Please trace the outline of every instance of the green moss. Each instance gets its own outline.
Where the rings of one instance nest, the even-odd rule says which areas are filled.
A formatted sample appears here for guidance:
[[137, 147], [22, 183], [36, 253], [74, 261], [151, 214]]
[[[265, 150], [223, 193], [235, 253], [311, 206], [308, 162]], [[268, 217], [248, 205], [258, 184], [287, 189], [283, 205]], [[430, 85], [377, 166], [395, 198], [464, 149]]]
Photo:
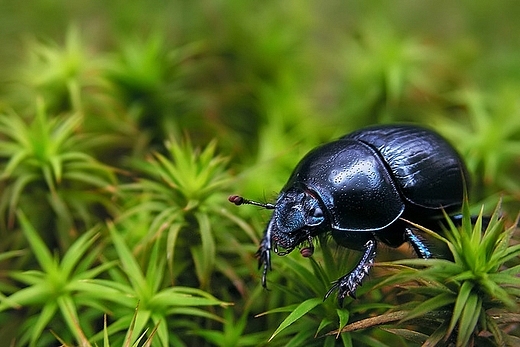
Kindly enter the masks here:
[[[235, 0], [163, 1], [61, 1], [29, 0], [22, 4], [0, 1], [0, 152], [0, 289], [0, 340], [35, 346], [56, 345], [57, 339], [66, 345], [185, 345], [256, 346], [260, 345], [287, 346], [413, 345], [450, 338], [460, 345], [469, 342], [518, 344], [519, 330], [510, 322], [518, 322], [518, 259], [515, 228], [507, 228], [520, 209], [520, 97], [520, 36], [519, 8], [516, 3], [405, 1], [396, 2], [267, 0], [260, 3]], [[260, 200], [273, 200], [299, 159], [314, 146], [371, 123], [413, 122], [433, 126], [456, 146], [468, 164], [473, 184], [468, 208], [475, 216], [484, 204], [488, 215], [501, 198], [504, 215], [482, 238], [482, 248], [473, 232], [471, 242], [456, 246], [457, 229], [451, 231], [454, 262], [433, 262], [415, 277], [439, 275], [417, 285], [389, 275], [388, 267], [375, 267], [375, 274], [361, 286], [357, 297], [338, 310], [333, 300], [320, 300], [338, 270], [353, 264], [357, 253], [339, 249], [327, 238], [311, 260], [294, 255], [273, 259], [272, 291], [262, 291], [254, 255], [270, 212], [232, 206], [225, 197], [233, 192]], [[398, 324], [412, 309], [416, 317], [429, 324]], [[440, 265], [452, 270], [451, 277], [441, 279]], [[471, 235], [466, 222], [460, 235]], [[411, 272], [398, 265], [403, 277]], [[383, 286], [396, 281], [400, 287]]]

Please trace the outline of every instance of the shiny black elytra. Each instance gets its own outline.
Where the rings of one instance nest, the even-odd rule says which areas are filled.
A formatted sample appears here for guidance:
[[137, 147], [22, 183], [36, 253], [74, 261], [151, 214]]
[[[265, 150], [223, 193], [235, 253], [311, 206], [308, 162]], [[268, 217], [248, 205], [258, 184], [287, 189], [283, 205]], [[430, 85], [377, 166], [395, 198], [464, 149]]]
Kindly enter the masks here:
[[442, 211], [453, 212], [460, 209], [468, 180], [466, 168], [456, 151], [437, 133], [421, 127], [410, 125], [388, 125], [364, 128], [311, 150], [299, 163], [278, 196], [275, 204], [265, 204], [245, 199], [239, 196], [230, 196], [229, 201], [237, 205], [251, 204], [274, 210], [258, 249], [259, 266], [263, 266], [262, 286], [266, 287], [266, 276], [271, 267], [271, 250], [280, 255], [286, 255], [298, 246], [302, 255], [309, 258], [313, 252], [313, 238], [319, 234], [330, 231], [334, 240], [343, 247], [364, 251], [363, 255], [356, 267], [333, 283], [325, 298], [337, 289], [340, 306], [346, 296], [354, 297], [356, 289], [373, 265], [378, 241], [395, 248], [408, 241], [421, 258], [431, 258], [431, 252], [416, 234], [416, 230], [403, 219], [424, 225], [429, 225], [443, 216]]

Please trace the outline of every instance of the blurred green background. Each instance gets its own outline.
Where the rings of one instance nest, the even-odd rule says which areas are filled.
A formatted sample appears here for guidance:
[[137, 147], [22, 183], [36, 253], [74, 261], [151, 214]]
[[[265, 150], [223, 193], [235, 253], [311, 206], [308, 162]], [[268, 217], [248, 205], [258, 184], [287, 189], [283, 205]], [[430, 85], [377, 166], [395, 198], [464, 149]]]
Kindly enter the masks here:
[[[471, 204], [476, 212], [482, 203], [489, 213], [502, 198], [505, 212], [514, 220], [520, 206], [520, 9], [517, 1], [281, 1], [199, 0], [100, 1], [0, 0], [0, 155], [1, 159], [0, 240], [0, 321], [5, 324], [0, 336], [23, 345], [54, 345], [56, 338], [47, 332], [52, 329], [70, 345], [87, 340], [102, 344], [103, 314], [108, 313], [112, 346], [122, 342], [138, 300], [144, 316], [139, 316], [135, 334], [178, 315], [189, 319], [160, 325], [155, 345], [263, 345], [285, 316], [273, 314], [270, 318], [253, 318], [256, 314], [304, 300], [283, 292], [283, 285], [268, 299], [259, 286], [254, 253], [270, 212], [226, 206], [226, 196], [234, 192], [255, 200], [273, 200], [300, 158], [313, 147], [371, 123], [414, 122], [434, 128], [454, 144], [466, 161], [472, 177]], [[93, 283], [81, 297], [72, 283], [69, 288], [49, 274], [49, 282], [67, 291], [33, 291], [41, 300], [13, 297], [36, 282], [23, 271], [42, 268], [49, 271], [52, 256], [71, 262], [68, 251], [80, 243], [88, 255], [76, 271]], [[349, 338], [308, 341], [321, 323], [294, 326], [273, 340], [272, 345], [348, 345]], [[154, 306], [161, 296], [177, 286], [201, 290], [178, 294], [198, 297], [184, 310], [164, 310], [170, 303]], [[330, 302], [325, 313], [346, 324], [349, 319]], [[137, 267], [152, 272], [150, 288], [143, 290]], [[368, 316], [370, 299], [381, 299], [375, 293], [357, 308]], [[81, 235], [92, 236], [98, 227], [102, 242], [82, 241]], [[369, 345], [380, 338], [378, 331], [369, 336], [355, 341]], [[116, 296], [113, 289], [129, 300], [105, 302], [106, 297]], [[273, 274], [273, 282], [284, 281], [283, 276]], [[207, 312], [197, 307], [211, 305]], [[116, 263], [124, 270], [113, 270]]]
[[[14, 81], [34, 88], [59, 88], [60, 78], [76, 77], [81, 88], [99, 86], [107, 75], [123, 86], [116, 98], [130, 106], [134, 119], [151, 131], [152, 142], [161, 143], [168, 132], [189, 133], [195, 142], [204, 144], [214, 137], [234, 160], [246, 161], [252, 154], [281, 155], [296, 143], [302, 144], [302, 151], [364, 125], [379, 122], [412, 121], [434, 126], [450, 139], [467, 158], [470, 168], [483, 179], [517, 191], [519, 186], [502, 174], [517, 158], [512, 156], [509, 141], [518, 138], [518, 84], [520, 80], [518, 52], [520, 45], [517, 17], [520, 9], [513, 0], [493, 4], [483, 1], [399, 1], [395, 2], [331, 1], [317, 3], [308, 1], [261, 2], [237, 1], [152, 1], [145, 3], [134, 1], [29, 1], [22, 4], [2, 0], [0, 29], [2, 48], [0, 52], [3, 104], [19, 107], [29, 104], [34, 96], [18, 90], [10, 100], [4, 96], [13, 92]], [[77, 47], [59, 57], [47, 58], [35, 48], [36, 42], [52, 43], [56, 48], [66, 46], [67, 35], [75, 37]], [[278, 186], [265, 189], [276, 191]]]

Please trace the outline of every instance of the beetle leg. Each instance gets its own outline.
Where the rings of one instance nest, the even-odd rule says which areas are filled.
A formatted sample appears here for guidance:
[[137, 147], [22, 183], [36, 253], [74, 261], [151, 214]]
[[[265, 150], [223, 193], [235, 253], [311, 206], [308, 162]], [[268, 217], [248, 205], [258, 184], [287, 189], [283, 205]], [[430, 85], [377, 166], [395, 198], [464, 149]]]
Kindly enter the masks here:
[[345, 297], [349, 296], [355, 298], [355, 291], [369, 271], [373, 264], [376, 253], [376, 240], [370, 239], [364, 244], [364, 254], [356, 267], [349, 273], [335, 281], [332, 286], [326, 294], [324, 300], [328, 298], [337, 288], [338, 291], [338, 304], [342, 307]]
[[406, 227], [404, 233], [407, 240], [412, 246], [417, 255], [421, 258], [426, 259], [431, 258], [432, 254], [425, 243], [424, 242], [418, 235], [414, 234], [412, 228]]
[[[455, 225], [461, 227], [463, 218], [462, 214], [457, 214], [449, 217], [451, 220]], [[489, 216], [482, 216], [482, 231], [486, 230], [489, 224], [491, 217]], [[470, 217], [471, 223], [473, 225], [474, 225], [479, 217], [479, 216], [474, 215]], [[448, 225], [444, 224], [446, 227], [450, 227]]]
[[258, 266], [259, 268], [263, 266], [262, 279], [262, 286], [267, 289], [267, 274], [269, 270], [272, 270], [271, 265], [271, 241], [270, 232], [267, 231], [264, 236], [261, 242], [258, 250], [255, 255], [258, 259]]

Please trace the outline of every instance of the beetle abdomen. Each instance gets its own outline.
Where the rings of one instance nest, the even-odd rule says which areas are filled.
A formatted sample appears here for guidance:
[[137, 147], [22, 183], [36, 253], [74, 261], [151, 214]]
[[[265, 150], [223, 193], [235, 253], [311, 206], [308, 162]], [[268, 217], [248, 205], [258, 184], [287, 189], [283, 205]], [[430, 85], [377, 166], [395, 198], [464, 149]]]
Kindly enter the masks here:
[[363, 142], [374, 148], [388, 166], [404, 198], [411, 204], [428, 209], [436, 209], [460, 206], [463, 198], [464, 185], [469, 183], [465, 166], [456, 151], [442, 137], [430, 130], [410, 125], [377, 126], [366, 128], [343, 137], [343, 139], [355, 139]]

